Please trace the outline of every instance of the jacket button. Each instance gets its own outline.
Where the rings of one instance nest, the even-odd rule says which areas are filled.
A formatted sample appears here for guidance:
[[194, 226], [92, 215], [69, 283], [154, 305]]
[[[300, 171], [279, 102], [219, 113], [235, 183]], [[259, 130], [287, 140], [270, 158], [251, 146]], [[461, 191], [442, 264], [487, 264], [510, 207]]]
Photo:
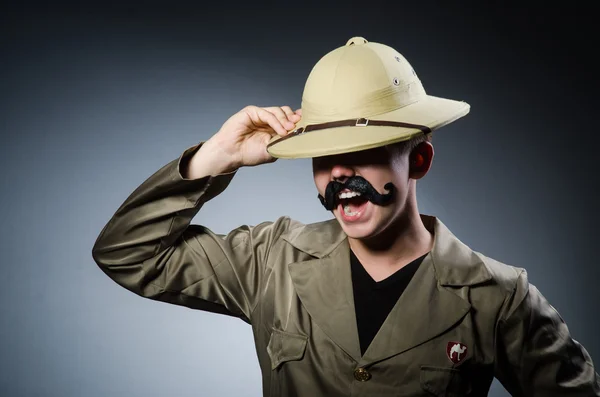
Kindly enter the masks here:
[[370, 378], [371, 380], [371, 374], [364, 368], [359, 368], [354, 371], [354, 376], [356, 380], [363, 382], [368, 381]]

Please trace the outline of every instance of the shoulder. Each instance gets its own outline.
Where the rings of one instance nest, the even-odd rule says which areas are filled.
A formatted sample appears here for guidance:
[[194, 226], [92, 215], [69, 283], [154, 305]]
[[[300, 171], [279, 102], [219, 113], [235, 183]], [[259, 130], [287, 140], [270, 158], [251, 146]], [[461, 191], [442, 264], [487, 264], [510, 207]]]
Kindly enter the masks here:
[[527, 295], [530, 288], [525, 268], [502, 262], [473, 249], [457, 238], [439, 219], [435, 218], [430, 221], [434, 224], [436, 237], [432, 254], [433, 263], [440, 286], [447, 288], [458, 295], [464, 294], [464, 287], [469, 287], [469, 301], [482, 316], [491, 319], [497, 319], [500, 312], [511, 302], [518, 302], [523, 300]]
[[509, 292], [514, 289], [520, 277], [525, 274], [525, 269], [504, 263], [475, 250], [463, 242], [456, 236], [437, 218], [430, 219], [435, 231], [435, 239], [432, 254], [435, 269], [441, 285], [455, 287], [468, 286], [486, 289], [490, 287], [499, 292]]
[[494, 287], [497, 291], [509, 292], [513, 290], [521, 277], [526, 275], [525, 269], [502, 262], [475, 250], [455, 236], [443, 222], [437, 218], [428, 216], [424, 218], [430, 229], [434, 230], [435, 237], [432, 255], [435, 268], [441, 285], [451, 286]]
[[526, 299], [530, 292], [532, 287], [529, 283], [526, 269], [524, 268], [505, 263], [476, 251], [472, 251], [473, 255], [479, 260], [479, 266], [484, 269], [487, 274], [486, 278], [483, 282], [471, 286], [470, 295], [472, 299], [471, 302], [476, 309], [485, 317], [497, 321], [505, 317], [511, 313]]
[[281, 239], [295, 249], [319, 258], [326, 256], [334, 250], [347, 237], [336, 218], [326, 220], [307, 224], [290, 220], [290, 226], [288, 230], [281, 235]]
[[244, 225], [237, 229], [243, 231], [246, 236], [251, 239], [253, 244], [263, 245], [267, 240], [270, 245], [281, 242], [284, 237], [294, 233], [296, 230], [301, 230], [306, 226], [304, 223], [287, 216], [280, 216], [274, 220], [264, 221], [253, 226]]
[[523, 281], [527, 282], [527, 272], [525, 268], [512, 265], [502, 262], [475, 251], [474, 252], [481, 260], [490, 274], [490, 277], [494, 284], [503, 291], [508, 294], [512, 293]]
[[207, 237], [219, 241], [224, 240], [231, 246], [247, 246], [252, 245], [265, 247], [269, 247], [281, 240], [283, 236], [293, 233], [294, 230], [303, 228], [306, 224], [286, 216], [281, 216], [273, 220], [266, 220], [256, 224], [242, 224], [224, 233], [219, 233], [204, 225], [198, 224], [190, 224], [188, 230], [192, 236], [198, 239]]

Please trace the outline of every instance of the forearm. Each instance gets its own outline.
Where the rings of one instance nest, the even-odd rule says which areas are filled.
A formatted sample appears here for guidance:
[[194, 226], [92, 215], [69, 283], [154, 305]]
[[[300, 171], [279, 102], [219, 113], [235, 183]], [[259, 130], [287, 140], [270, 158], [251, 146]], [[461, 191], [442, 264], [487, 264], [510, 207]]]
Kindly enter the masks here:
[[[140, 263], [156, 255], [173, 244], [188, 226], [203, 204], [224, 190], [235, 174], [220, 175], [215, 177], [207, 176], [194, 179], [184, 179], [181, 171], [193, 156], [199, 160], [205, 151], [201, 152], [203, 144], [199, 144], [186, 150], [179, 158], [170, 162], [144, 181], [122, 204], [101, 232], [93, 248], [93, 257], [99, 265], [108, 268]], [[211, 171], [210, 164], [197, 169], [201, 172]], [[218, 166], [211, 170], [218, 173]], [[210, 155], [204, 163], [210, 163]]]
[[203, 144], [197, 152], [180, 164], [180, 173], [183, 178], [191, 180], [200, 179], [209, 176], [217, 176], [231, 173], [236, 171], [240, 167], [234, 164], [229, 155], [223, 151], [217, 142], [213, 141], [214, 137]]

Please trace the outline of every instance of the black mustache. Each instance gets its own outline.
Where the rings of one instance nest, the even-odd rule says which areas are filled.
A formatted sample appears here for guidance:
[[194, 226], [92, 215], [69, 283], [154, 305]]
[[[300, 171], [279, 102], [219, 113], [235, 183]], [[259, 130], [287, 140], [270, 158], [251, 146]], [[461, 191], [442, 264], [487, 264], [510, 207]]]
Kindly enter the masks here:
[[336, 207], [339, 201], [338, 196], [339, 192], [345, 189], [360, 193], [362, 197], [372, 202], [377, 205], [386, 205], [392, 200], [395, 190], [395, 186], [390, 182], [385, 185], [383, 188], [389, 192], [381, 195], [367, 180], [360, 176], [355, 176], [350, 178], [344, 183], [332, 181], [326, 186], [325, 197], [319, 194], [318, 197], [324, 207], [330, 211]]

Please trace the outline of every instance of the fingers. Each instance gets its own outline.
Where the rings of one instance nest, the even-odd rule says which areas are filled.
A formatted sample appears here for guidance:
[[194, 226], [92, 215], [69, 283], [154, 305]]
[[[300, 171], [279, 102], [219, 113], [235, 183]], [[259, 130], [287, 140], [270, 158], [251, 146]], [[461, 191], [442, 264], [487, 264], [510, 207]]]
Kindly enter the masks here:
[[[274, 113], [264, 108], [253, 106], [248, 106], [245, 110], [254, 124], [258, 127], [261, 126], [268, 126], [279, 135], [284, 136], [288, 134], [288, 129], [284, 126], [280, 120], [281, 116], [277, 117]], [[283, 119], [286, 120], [285, 113]]]
[[299, 121], [301, 117], [302, 113], [301, 109], [294, 111], [288, 106], [282, 106], [281, 108], [285, 113], [287, 115], [288, 119], [289, 120], [295, 123]]
[[282, 106], [281, 108], [284, 112], [288, 118], [294, 114], [294, 113], [290, 107], [288, 106]]
[[295, 110], [297, 111], [292, 111], [292, 109], [288, 107], [288, 108], [291, 113], [292, 114], [288, 116], [289, 119], [295, 123], [296, 123], [301, 119], [302, 113], [301, 109]]
[[294, 111], [288, 106], [275, 106], [262, 108], [255, 106], [249, 106], [244, 109], [256, 126], [262, 125], [271, 127], [276, 133], [282, 136], [286, 135], [294, 128], [296, 123], [301, 119], [301, 109]]
[[285, 128], [289, 130], [293, 129], [295, 127], [295, 123], [299, 120], [294, 117], [294, 113], [289, 106], [284, 106], [280, 107], [267, 107], [264, 109], [274, 114]]
[[294, 111], [288, 106], [283, 106], [282, 108], [285, 112], [288, 117], [288, 121], [289, 119], [294, 125], [300, 121], [301, 117], [301, 110], [299, 114], [298, 111]]

